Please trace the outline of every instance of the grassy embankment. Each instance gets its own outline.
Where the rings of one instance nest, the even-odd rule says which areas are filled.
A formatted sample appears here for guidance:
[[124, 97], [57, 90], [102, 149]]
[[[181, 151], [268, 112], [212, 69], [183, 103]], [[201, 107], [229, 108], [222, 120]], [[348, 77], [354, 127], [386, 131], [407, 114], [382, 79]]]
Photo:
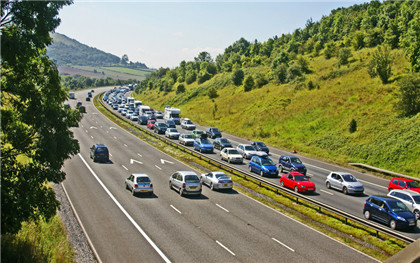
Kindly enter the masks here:
[[[129, 79], [144, 80], [153, 70], [146, 69], [142, 70], [138, 69], [133, 69], [121, 67], [103, 67], [81, 66], [76, 66], [74, 65], [72, 66], [61, 67], [61, 73], [66, 73], [70, 75], [75, 75], [75, 74], [98, 78], [105, 77], [103, 78], [109, 77], [115, 79]], [[62, 77], [66, 77], [66, 75], [62, 75]]]
[[[201, 85], [194, 83], [186, 86], [186, 93], [175, 95], [176, 85], [172, 91], [166, 94], [155, 89], [136, 95], [136, 99], [161, 110], [168, 104], [180, 108], [183, 116], [190, 118], [194, 121], [207, 126], [215, 126], [229, 133], [253, 140], [261, 140], [273, 146], [285, 149], [292, 149], [295, 145], [299, 153], [343, 165], [353, 162], [363, 163], [413, 176], [420, 176], [420, 115], [409, 118], [401, 117], [394, 109], [398, 89], [396, 81], [409, 72], [409, 64], [401, 50], [393, 50], [394, 62], [392, 66], [393, 75], [389, 84], [384, 85], [378, 78], [370, 78], [366, 70], [374, 49], [364, 49], [360, 51], [354, 51], [349, 66], [338, 67], [337, 58], [326, 60], [323, 55], [316, 57], [305, 56], [313, 73], [307, 75], [304, 83], [279, 84], [271, 82], [259, 89], [244, 93], [243, 86], [233, 86], [231, 82], [231, 73], [221, 73]], [[244, 68], [245, 76], [261, 73], [270, 78], [268, 65], [263, 65], [258, 67]], [[216, 87], [219, 96], [211, 101], [207, 95], [207, 90], [211, 87]], [[353, 118], [357, 123], [357, 132], [349, 133], [349, 124]], [[309, 90], [306, 83], [310, 80], [320, 87]]]

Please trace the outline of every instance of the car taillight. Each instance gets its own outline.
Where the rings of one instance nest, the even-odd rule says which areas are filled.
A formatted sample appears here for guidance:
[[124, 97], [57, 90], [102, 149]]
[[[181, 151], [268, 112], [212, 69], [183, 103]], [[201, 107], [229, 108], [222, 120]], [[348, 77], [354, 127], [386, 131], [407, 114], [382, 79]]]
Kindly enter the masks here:
[[222, 181], [218, 181], [218, 184], [222, 184]]
[[231, 179], [230, 181], [229, 179], [228, 183], [232, 183]]
[[200, 181], [200, 189], [202, 189], [202, 183]]
[[153, 184], [150, 184], [151, 189], [153, 186]]
[[184, 189], [186, 188], [186, 184], [184, 182], [182, 185], [183, 190]]
[[137, 188], [139, 186], [136, 184], [134, 184], [134, 188]]

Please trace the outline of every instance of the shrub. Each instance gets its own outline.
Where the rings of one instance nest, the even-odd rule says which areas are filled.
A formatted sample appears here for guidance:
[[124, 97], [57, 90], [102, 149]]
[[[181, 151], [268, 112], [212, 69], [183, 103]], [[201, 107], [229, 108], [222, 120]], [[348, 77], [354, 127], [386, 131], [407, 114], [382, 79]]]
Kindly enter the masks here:
[[179, 84], [177, 87], [176, 94], [184, 93], [185, 91], [185, 86], [183, 84]]
[[357, 123], [355, 119], [352, 119], [349, 124], [349, 129], [350, 133], [355, 133], [353, 132], [357, 131]]
[[186, 75], [186, 83], [189, 84], [190, 84], [196, 81], [196, 77], [197, 77], [195, 72], [188, 72]]
[[338, 53], [338, 59], [339, 65], [345, 65], [349, 63], [349, 58], [352, 56], [351, 51], [349, 48], [341, 48]]
[[398, 110], [405, 116], [414, 115], [420, 112], [420, 75], [412, 75], [405, 77], [400, 80], [398, 84], [400, 89], [398, 95], [399, 99], [396, 105], [395, 105]]
[[274, 77], [278, 82], [282, 83], [286, 83], [287, 74], [288, 68], [286, 64], [282, 64], [276, 68], [273, 72]]
[[255, 82], [257, 88], [260, 88], [265, 85], [268, 84], [268, 81], [263, 74], [259, 73], [258, 73], [256, 77]]
[[207, 95], [208, 95], [210, 99], [214, 99], [214, 98], [218, 97], [217, 90], [213, 87], [211, 87], [208, 91]]
[[242, 85], [243, 80], [244, 78], [244, 74], [243, 70], [239, 69], [237, 69], [233, 72], [232, 76], [232, 80], [234, 84], [234, 85], [238, 86]]
[[379, 46], [377, 50], [374, 52], [373, 57], [368, 67], [368, 72], [371, 77], [379, 76], [383, 84], [387, 83], [389, 78], [391, 75], [391, 65], [393, 61], [393, 60], [388, 47], [383, 48]]
[[244, 86], [244, 90], [245, 92], [249, 91], [253, 89], [255, 85], [253, 77], [250, 75], [245, 79]]

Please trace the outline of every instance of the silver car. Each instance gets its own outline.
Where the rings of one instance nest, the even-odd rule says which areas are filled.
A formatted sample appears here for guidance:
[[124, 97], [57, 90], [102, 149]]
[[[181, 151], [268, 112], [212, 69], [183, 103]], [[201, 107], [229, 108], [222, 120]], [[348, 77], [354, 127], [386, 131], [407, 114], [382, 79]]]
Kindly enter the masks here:
[[174, 189], [178, 191], [181, 196], [186, 195], [201, 195], [202, 189], [202, 184], [200, 179], [195, 172], [191, 171], [178, 171], [169, 177], [169, 185], [170, 189]]
[[179, 143], [184, 145], [187, 146], [192, 146], [194, 144], [194, 140], [191, 134], [186, 134], [182, 133], [181, 135], [180, 133], [179, 139]]
[[202, 183], [207, 185], [209, 186], [211, 190], [220, 189], [232, 189], [233, 186], [232, 179], [222, 172], [209, 172], [211, 173], [203, 174], [201, 175], [201, 179]]
[[333, 188], [341, 191], [345, 194], [358, 194], [362, 195], [364, 191], [364, 187], [363, 186], [354, 176], [348, 173], [344, 172], [332, 172], [327, 176], [326, 183], [325, 181], [327, 189]]
[[243, 158], [242, 156], [236, 149], [232, 148], [223, 148], [220, 153], [221, 158], [222, 160], [226, 160], [229, 163], [237, 163], [242, 164], [243, 162]]
[[267, 156], [269, 155], [265, 152], [261, 151], [257, 151], [252, 145], [248, 144], [239, 144], [236, 148], [239, 153], [246, 159], [251, 159], [251, 157], [257, 155], [263, 157]]
[[153, 194], [153, 185], [148, 175], [146, 174], [138, 173], [134, 173], [129, 176], [125, 181], [126, 189], [131, 191], [134, 196], [138, 193], [148, 193], [151, 197]]
[[388, 196], [395, 198], [403, 202], [415, 215], [417, 220], [420, 220], [420, 194], [414, 191], [408, 190], [393, 190], [388, 193]]

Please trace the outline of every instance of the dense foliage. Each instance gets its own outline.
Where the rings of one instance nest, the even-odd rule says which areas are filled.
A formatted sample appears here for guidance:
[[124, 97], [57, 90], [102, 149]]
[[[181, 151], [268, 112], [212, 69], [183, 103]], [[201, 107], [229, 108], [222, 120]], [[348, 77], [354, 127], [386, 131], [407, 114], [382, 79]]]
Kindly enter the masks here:
[[138, 83], [138, 81], [134, 79], [123, 80], [117, 79], [113, 79], [109, 77], [100, 79], [87, 77], [85, 76], [76, 75], [74, 76], [70, 76], [62, 77], [61, 82], [62, 85], [69, 88], [71, 90], [75, 90], [93, 87], [112, 86], [122, 86], [127, 84], [131, 84]]
[[46, 55], [46, 47], [51, 41], [49, 33], [55, 29], [60, 22], [57, 11], [72, 1], [1, 1], [1, 66], [2, 70], [1, 83], [1, 170], [2, 177], [1, 188], [1, 233], [16, 233], [21, 227], [21, 222], [40, 217], [48, 219], [55, 215], [59, 204], [48, 182], [58, 183], [65, 179], [65, 174], [61, 169], [64, 161], [78, 152], [79, 146], [69, 128], [73, 124], [79, 121], [81, 117], [79, 113], [64, 106], [64, 102], [68, 96], [66, 92], [60, 85], [60, 79], [56, 66]]

